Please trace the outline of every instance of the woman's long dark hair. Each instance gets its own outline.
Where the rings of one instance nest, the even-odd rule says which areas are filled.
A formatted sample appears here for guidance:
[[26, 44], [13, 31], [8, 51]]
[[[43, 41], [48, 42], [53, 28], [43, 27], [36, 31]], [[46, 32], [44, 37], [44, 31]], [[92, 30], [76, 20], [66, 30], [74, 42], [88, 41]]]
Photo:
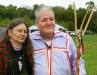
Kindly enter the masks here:
[[8, 32], [9, 28], [11, 30], [15, 27], [22, 23], [26, 25], [27, 29], [27, 34], [28, 34], [26, 39], [24, 43], [23, 44], [23, 50], [26, 57], [29, 58], [30, 62], [32, 66], [32, 75], [34, 75], [34, 60], [32, 51], [33, 51], [32, 43], [29, 37], [29, 31], [27, 23], [22, 19], [15, 19], [11, 21], [8, 26], [4, 34], [0, 39], [0, 43], [7, 42], [5, 43], [10, 43], [10, 41]]

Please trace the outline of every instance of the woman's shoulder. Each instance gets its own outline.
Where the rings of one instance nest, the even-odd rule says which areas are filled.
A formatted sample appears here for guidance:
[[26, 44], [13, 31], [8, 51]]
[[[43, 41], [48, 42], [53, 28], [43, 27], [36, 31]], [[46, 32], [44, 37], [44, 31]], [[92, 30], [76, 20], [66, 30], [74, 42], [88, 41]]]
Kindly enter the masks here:
[[6, 55], [7, 54], [9, 54], [8, 48], [6, 47], [8, 47], [7, 43], [1, 43], [0, 46], [0, 55], [2, 53]]
[[1, 43], [0, 44], [0, 48], [4, 48], [8, 46], [9, 45], [5, 42]]

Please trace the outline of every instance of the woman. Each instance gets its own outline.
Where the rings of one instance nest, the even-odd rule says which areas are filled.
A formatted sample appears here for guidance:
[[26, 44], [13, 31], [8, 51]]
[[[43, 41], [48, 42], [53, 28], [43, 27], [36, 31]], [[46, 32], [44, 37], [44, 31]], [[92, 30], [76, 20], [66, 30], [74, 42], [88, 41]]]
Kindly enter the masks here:
[[7, 29], [6, 30], [5, 34], [1, 37], [0, 42], [0, 75], [34, 75], [34, 59], [32, 57], [32, 47], [31, 42], [29, 38], [29, 33], [28, 26], [24, 20], [20, 19], [14, 19], [16, 20], [12, 20], [9, 25]]

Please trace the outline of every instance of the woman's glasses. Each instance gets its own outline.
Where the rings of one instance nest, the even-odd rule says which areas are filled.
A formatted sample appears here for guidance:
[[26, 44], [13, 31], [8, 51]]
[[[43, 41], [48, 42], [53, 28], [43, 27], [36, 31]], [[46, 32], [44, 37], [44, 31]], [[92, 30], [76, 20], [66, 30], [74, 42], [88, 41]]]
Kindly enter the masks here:
[[21, 33], [24, 32], [22, 33], [27, 34], [27, 30], [18, 29], [16, 30], [12, 30], [14, 31], [18, 31], [16, 32]]

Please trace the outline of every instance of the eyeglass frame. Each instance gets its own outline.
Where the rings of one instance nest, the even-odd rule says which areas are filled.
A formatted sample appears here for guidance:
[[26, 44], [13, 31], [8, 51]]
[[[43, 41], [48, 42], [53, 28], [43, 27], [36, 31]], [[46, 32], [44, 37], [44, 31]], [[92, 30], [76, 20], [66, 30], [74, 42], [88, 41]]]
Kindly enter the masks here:
[[22, 33], [27, 34], [29, 32], [26, 30], [23, 31], [22, 29], [17, 29], [15, 30], [11, 30], [14, 31], [18, 31], [16, 32], [21, 33], [24, 32]]

